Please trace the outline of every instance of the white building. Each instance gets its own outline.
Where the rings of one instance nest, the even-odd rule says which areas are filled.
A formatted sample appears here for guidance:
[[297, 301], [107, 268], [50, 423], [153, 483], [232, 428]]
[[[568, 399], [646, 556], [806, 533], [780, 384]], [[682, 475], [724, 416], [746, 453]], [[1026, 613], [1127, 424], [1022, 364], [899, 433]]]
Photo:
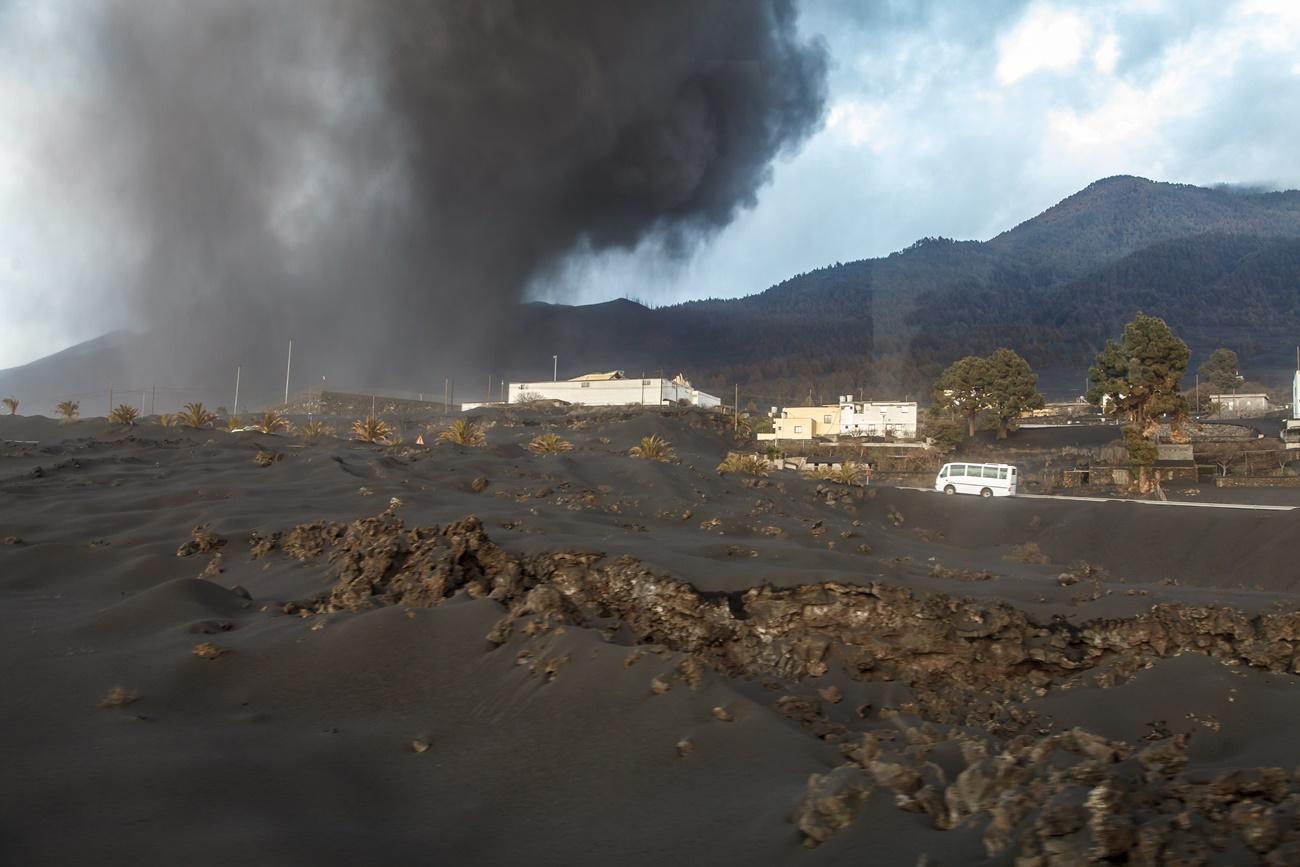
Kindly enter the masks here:
[[518, 382], [509, 384], [508, 403], [518, 403], [533, 400], [556, 400], [578, 405], [677, 405], [682, 403], [707, 408], [720, 406], [720, 398], [696, 389], [680, 374], [670, 379], [661, 377], [641, 378], [627, 378], [622, 370], [603, 373], [594, 373], [559, 381]]
[[840, 396], [840, 434], [848, 436], [891, 436], [903, 439], [915, 439], [917, 432], [918, 406], [916, 402], [894, 401], [855, 401], [853, 395]]

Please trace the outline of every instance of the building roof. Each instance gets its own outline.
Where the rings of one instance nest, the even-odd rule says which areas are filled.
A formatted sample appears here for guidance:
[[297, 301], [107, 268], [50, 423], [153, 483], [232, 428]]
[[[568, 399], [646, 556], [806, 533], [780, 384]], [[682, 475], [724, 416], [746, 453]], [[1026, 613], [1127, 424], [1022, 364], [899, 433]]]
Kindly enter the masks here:
[[571, 378], [569, 381], [605, 381], [620, 380], [624, 378], [624, 372], [620, 370], [605, 372], [595, 372], [586, 374]]
[[1222, 393], [1218, 394], [1212, 394], [1209, 396], [1211, 400], [1230, 399], [1253, 398], [1268, 400], [1268, 395], [1265, 393], [1239, 393], [1235, 394], [1227, 393]]

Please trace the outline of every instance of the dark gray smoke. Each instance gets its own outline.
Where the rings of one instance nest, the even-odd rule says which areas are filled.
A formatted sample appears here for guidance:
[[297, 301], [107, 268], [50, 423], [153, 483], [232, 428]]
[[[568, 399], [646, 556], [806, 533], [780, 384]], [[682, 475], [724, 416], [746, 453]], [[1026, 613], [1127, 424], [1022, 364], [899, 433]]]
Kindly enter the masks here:
[[415, 358], [427, 366], [441, 352], [471, 359], [487, 357], [496, 320], [511, 313], [531, 279], [578, 251], [627, 246], [652, 237], [681, 252], [752, 204], [775, 156], [799, 144], [820, 121], [825, 101], [826, 58], [822, 46], [797, 39], [793, 0], [541, 0], [466, 0], [459, 2], [336, 0], [122, 0], [98, 4], [86, 38], [103, 91], [84, 151], [104, 169], [123, 216], [123, 244], [133, 263], [124, 287], [147, 321], [177, 337], [158, 357], [247, 357], [293, 333], [318, 368], [345, 357], [357, 376], [393, 377]]

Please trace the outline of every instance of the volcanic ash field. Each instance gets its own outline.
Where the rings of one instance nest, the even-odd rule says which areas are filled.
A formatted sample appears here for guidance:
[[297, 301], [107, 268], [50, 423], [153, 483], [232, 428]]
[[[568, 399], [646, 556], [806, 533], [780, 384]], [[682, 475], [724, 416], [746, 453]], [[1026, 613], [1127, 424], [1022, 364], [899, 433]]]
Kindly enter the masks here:
[[[1300, 864], [1300, 730], [1298, 519], [1290, 513], [1016, 499], [988, 501], [879, 487], [849, 487], [782, 474], [751, 478], [716, 473], [733, 442], [711, 415], [685, 412], [490, 415], [485, 446], [391, 446], [216, 431], [0, 417], [1, 682], [0, 862], [7, 864], [350, 864], [367, 863], [1077, 865]], [[672, 441], [671, 461], [638, 460], [627, 451], [650, 433]], [[548, 431], [574, 444], [571, 452], [537, 456], [526, 445]]]

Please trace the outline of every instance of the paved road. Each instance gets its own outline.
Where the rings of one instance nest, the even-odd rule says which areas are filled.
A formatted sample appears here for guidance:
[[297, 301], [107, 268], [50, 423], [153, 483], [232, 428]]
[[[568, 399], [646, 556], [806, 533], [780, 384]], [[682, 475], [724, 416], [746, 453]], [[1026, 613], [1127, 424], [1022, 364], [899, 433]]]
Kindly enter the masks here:
[[[1179, 501], [1171, 500], [1165, 501], [1141, 499], [1075, 496], [1065, 495], [1024, 494], [1018, 494], [1017, 498], [1060, 500], [1096, 503], [1123, 502], [1157, 506], [1271, 511], [1295, 511], [1300, 507], [1289, 505], [1275, 505]], [[929, 488], [911, 487], [900, 486], [900, 489], [936, 493], [940, 493]]]

